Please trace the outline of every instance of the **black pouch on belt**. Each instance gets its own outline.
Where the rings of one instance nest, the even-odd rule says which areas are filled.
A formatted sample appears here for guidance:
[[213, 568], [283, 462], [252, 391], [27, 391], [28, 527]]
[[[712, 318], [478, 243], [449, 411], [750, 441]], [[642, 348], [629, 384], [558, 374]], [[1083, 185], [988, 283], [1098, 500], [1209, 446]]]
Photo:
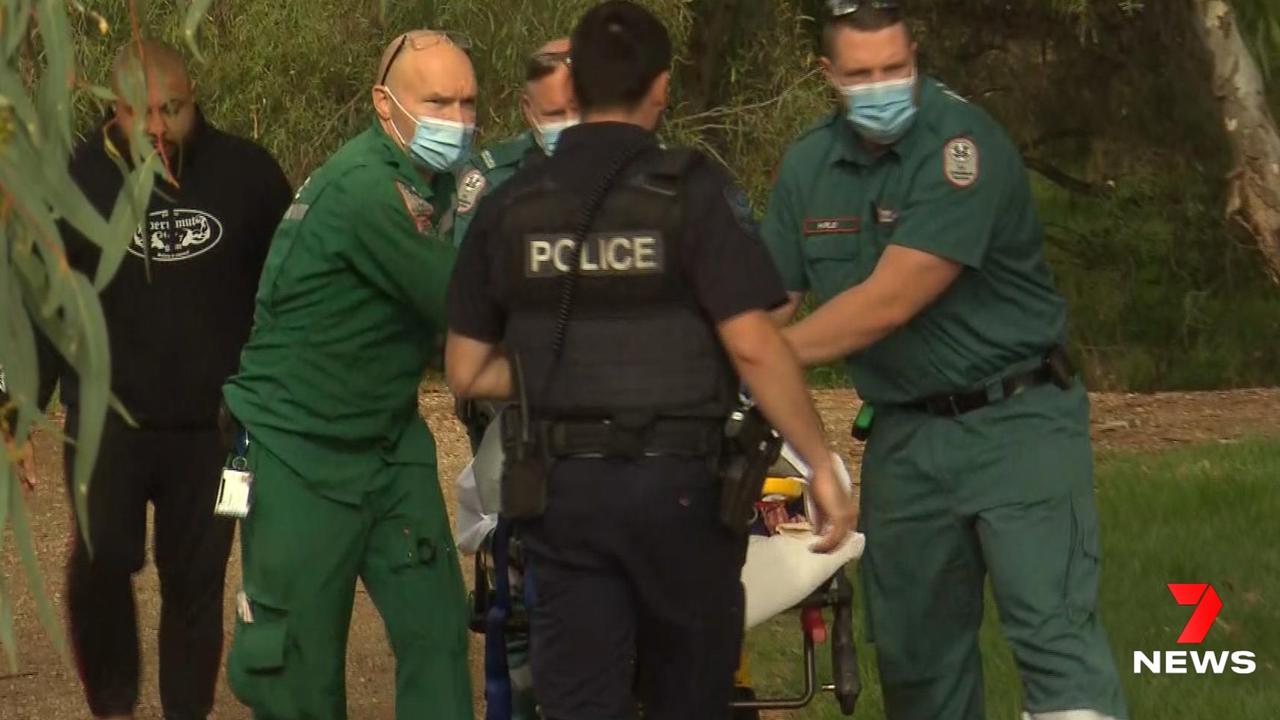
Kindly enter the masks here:
[[519, 407], [509, 407], [503, 411], [502, 432], [502, 444], [504, 452], [504, 465], [501, 483], [501, 512], [503, 516], [512, 519], [526, 519], [539, 516], [545, 512], [549, 471], [549, 464], [542, 444], [529, 427]]
[[1076, 372], [1072, 362], [1065, 348], [1060, 345], [1055, 345], [1045, 357], [1045, 367], [1049, 370], [1051, 382], [1061, 389], [1065, 390], [1070, 388], [1074, 380]]

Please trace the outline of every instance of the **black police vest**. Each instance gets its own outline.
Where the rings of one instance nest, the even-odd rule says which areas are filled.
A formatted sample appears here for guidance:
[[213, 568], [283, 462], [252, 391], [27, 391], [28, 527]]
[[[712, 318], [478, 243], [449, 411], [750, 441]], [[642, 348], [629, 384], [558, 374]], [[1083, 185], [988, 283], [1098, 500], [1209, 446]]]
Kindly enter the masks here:
[[543, 419], [591, 418], [726, 417], [737, 394], [737, 380], [712, 324], [700, 308], [682, 266], [685, 238], [680, 183], [699, 157], [690, 151], [662, 151], [655, 148], [626, 169], [606, 194], [578, 256], [578, 275], [561, 357], [556, 363], [552, 343], [565, 279], [573, 261], [573, 227], [584, 198], [550, 177], [512, 197], [506, 206], [500, 235], [509, 242], [507, 260], [512, 289], [504, 342], [507, 353], [520, 359], [531, 415]]

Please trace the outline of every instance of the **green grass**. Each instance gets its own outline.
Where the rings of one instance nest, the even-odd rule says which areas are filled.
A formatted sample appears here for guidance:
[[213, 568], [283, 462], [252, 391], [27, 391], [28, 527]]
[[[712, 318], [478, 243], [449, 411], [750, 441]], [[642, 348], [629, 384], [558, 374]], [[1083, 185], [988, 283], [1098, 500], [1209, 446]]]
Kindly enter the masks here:
[[[1101, 456], [1098, 468], [1098, 497], [1103, 523], [1104, 560], [1101, 596], [1102, 609], [1133, 718], [1269, 720], [1280, 715], [1280, 520], [1280, 439], [1259, 439], [1233, 444], [1210, 444], [1157, 455], [1122, 453]], [[1176, 605], [1166, 587], [1169, 582], [1211, 582], [1225, 605], [1201, 650], [1252, 650], [1257, 656], [1258, 670], [1249, 676], [1134, 675], [1132, 652], [1179, 649], [1174, 642], [1192, 609]], [[752, 673], [761, 694], [789, 694], [800, 688], [800, 638], [796, 618], [788, 614], [754, 630], [748, 639]], [[1020, 688], [1013, 660], [995, 621], [995, 609], [989, 598], [981, 637], [987, 692], [987, 713], [992, 720], [1014, 719], [1020, 711]], [[854, 718], [884, 717], [872, 646], [858, 643], [864, 689]], [[841, 718], [833, 698], [820, 696], [796, 718]], [[829, 646], [819, 646], [819, 680], [829, 680]]]

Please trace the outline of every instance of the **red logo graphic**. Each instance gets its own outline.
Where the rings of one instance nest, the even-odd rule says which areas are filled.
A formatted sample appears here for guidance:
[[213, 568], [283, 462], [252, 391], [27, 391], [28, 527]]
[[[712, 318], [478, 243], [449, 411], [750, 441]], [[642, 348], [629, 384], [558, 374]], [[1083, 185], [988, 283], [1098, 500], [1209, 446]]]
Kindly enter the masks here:
[[1178, 644], [1197, 644], [1202, 642], [1224, 605], [1212, 585], [1192, 583], [1188, 584], [1171, 583], [1167, 586], [1179, 605], [1195, 605], [1196, 608], [1177, 640]]

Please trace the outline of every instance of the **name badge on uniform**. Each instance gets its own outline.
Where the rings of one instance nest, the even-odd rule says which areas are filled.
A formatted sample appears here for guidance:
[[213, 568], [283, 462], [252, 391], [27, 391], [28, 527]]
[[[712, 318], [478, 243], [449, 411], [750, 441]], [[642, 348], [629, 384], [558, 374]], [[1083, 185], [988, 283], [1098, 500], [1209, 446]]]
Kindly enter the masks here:
[[861, 218], [856, 216], [843, 216], [841, 217], [813, 218], [805, 218], [803, 225], [804, 234], [808, 236], [830, 234], [856, 233], [861, 230]]

